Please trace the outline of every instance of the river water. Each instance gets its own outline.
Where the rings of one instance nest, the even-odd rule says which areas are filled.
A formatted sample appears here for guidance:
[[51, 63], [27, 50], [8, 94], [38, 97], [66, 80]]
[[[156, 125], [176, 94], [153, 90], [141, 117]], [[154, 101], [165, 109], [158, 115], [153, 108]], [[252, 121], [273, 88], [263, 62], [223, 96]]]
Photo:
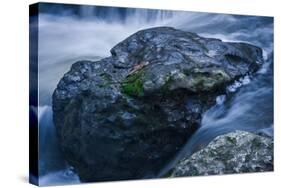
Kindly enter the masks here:
[[158, 26], [170, 26], [187, 31], [195, 32], [200, 35], [206, 37], [219, 38], [225, 41], [241, 41], [260, 46], [263, 50], [265, 64], [254, 77], [246, 77], [228, 87], [228, 93], [233, 97], [217, 96], [217, 104], [204, 113], [201, 126], [187, 142], [185, 146], [169, 164], [160, 172], [159, 176], [165, 173], [180, 159], [191, 154], [204, 146], [217, 136], [236, 130], [243, 130], [273, 136], [273, 19], [269, 17], [241, 16], [235, 15], [172, 11], [150, 10], [140, 9], [112, 8], [81, 6], [51, 6], [43, 10], [39, 17], [39, 102], [39, 106], [40, 156], [39, 164], [40, 168], [40, 185], [79, 183], [79, 179], [72, 169], [64, 160], [57, 143], [56, 134], [52, 119], [51, 96], [59, 80], [69, 69], [72, 63], [80, 59], [97, 60], [109, 56], [110, 50], [113, 46], [138, 30]]

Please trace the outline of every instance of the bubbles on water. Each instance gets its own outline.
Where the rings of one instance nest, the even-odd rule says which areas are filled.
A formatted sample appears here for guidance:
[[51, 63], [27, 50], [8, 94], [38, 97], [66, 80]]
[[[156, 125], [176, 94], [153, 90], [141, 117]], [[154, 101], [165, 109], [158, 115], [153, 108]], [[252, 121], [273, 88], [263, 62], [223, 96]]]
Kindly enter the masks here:
[[241, 86], [249, 84], [251, 80], [250, 79], [249, 75], [247, 75], [243, 77], [238, 80], [234, 81], [234, 83], [228, 86], [227, 89], [228, 92], [236, 92]]
[[219, 95], [221, 96], [217, 96], [216, 99], [216, 104], [218, 105], [222, 105], [224, 102], [226, 98], [226, 95]]

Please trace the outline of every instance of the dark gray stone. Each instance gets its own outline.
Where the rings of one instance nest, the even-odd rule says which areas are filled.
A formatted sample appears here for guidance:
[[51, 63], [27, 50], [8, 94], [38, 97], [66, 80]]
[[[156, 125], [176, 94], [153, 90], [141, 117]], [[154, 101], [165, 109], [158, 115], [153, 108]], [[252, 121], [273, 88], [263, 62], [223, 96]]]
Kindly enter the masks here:
[[227, 43], [217, 39], [204, 38], [192, 33], [182, 31], [167, 27], [160, 27], [140, 31], [134, 34], [111, 49], [112, 56], [96, 62], [86, 61], [80, 61], [72, 65], [71, 69], [60, 81], [53, 95], [53, 102], [54, 120], [61, 146], [67, 160], [74, 167], [82, 181], [98, 181], [143, 178], [154, 177], [167, 161], [169, 161], [197, 128], [201, 120], [201, 114], [215, 103], [216, 96], [225, 93], [226, 86], [241, 77], [255, 72], [262, 62], [262, 50], [252, 45], [243, 43]]

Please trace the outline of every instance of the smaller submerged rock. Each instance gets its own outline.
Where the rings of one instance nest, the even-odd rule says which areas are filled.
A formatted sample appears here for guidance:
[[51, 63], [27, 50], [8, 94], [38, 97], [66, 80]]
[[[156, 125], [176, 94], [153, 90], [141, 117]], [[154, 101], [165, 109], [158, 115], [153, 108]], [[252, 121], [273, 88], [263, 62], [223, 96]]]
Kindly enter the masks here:
[[171, 176], [173, 177], [188, 176], [205, 175], [228, 174], [237, 173], [254, 172], [258, 172], [273, 171], [273, 141], [271, 138], [259, 136], [254, 134], [242, 131], [236, 131], [225, 135], [219, 136], [212, 141], [207, 147], [195, 153], [190, 157], [182, 160], [174, 169]]

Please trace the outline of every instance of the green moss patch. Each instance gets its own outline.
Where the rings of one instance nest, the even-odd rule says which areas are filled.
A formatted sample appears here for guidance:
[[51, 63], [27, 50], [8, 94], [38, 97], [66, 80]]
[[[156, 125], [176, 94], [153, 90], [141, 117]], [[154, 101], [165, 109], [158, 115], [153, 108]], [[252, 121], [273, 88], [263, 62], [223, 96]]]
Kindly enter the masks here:
[[225, 72], [223, 70], [215, 69], [213, 70], [208, 72], [204, 72], [196, 71], [189, 73], [190, 72], [185, 72], [185, 74], [191, 78], [190, 81], [190, 87], [191, 87], [196, 90], [205, 91], [206, 91], [210, 90], [219, 85], [230, 80], [230, 76]]
[[130, 96], [135, 96], [140, 97], [144, 95], [144, 90], [143, 86], [144, 78], [144, 73], [142, 70], [130, 75], [122, 82], [121, 87], [121, 92], [126, 94]]

